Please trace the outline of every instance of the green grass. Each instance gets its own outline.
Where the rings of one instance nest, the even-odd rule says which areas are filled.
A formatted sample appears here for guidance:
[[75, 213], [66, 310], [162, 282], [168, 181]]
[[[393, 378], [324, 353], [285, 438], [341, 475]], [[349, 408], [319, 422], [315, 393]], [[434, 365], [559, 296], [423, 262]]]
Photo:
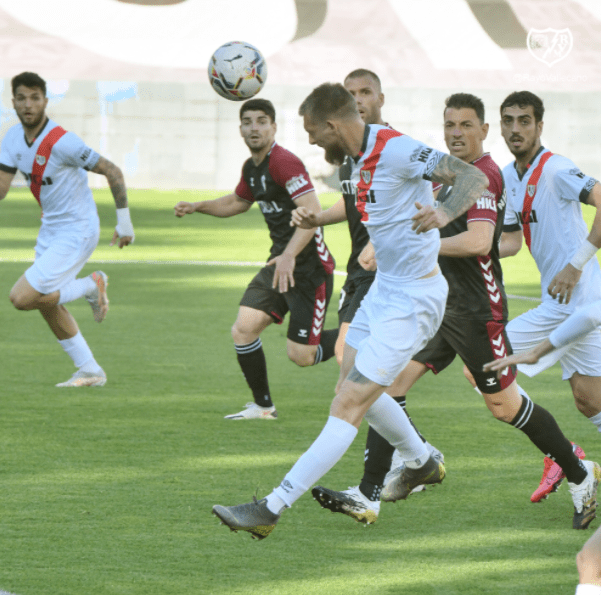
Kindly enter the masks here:
[[[24, 191], [14, 191], [0, 205], [0, 349], [0, 589], [23, 595], [117, 595], [342, 594], [549, 595], [573, 592], [577, 579], [574, 557], [588, 534], [571, 530], [572, 504], [565, 486], [541, 505], [528, 501], [540, 478], [542, 458], [522, 433], [493, 419], [476, 393], [464, 381], [458, 361], [438, 378], [427, 374], [407, 397], [410, 413], [424, 434], [446, 455], [448, 475], [443, 485], [398, 504], [383, 505], [377, 524], [367, 527], [321, 509], [307, 494], [296, 503], [268, 539], [258, 543], [245, 534], [232, 534], [211, 515], [212, 504], [237, 504], [270, 491], [323, 428], [338, 372], [335, 362], [301, 370], [285, 358], [285, 327], [272, 325], [263, 335], [273, 396], [281, 416], [276, 423], [227, 423], [222, 416], [240, 409], [250, 398], [237, 364], [229, 331], [242, 293], [257, 267], [180, 264], [185, 261], [265, 261], [268, 251], [267, 232], [257, 208], [236, 219], [222, 220], [197, 216], [178, 221], [171, 213], [175, 201], [196, 198], [197, 193], [134, 191], [130, 199], [137, 236], [135, 245], [120, 251], [108, 246], [115, 217], [108, 192], [96, 192], [104, 232], [94, 258], [110, 276], [111, 311], [102, 325], [95, 324], [84, 300], [69, 305], [97, 358], [108, 373], [109, 382], [102, 389], [55, 389], [54, 384], [69, 377], [74, 369], [37, 312], [16, 312], [5, 297], [32, 257], [40, 208]], [[555, 415], [567, 436], [580, 443], [591, 458], [601, 458], [597, 432], [575, 409], [567, 384], [555, 367], [535, 379], [519, 378], [532, 397]], [[361, 474], [366, 424], [347, 454], [321, 482], [338, 490], [356, 484]], [[504, 268], [510, 294], [539, 296], [538, 276], [525, 250]], [[326, 230], [326, 240], [343, 271], [349, 244], [345, 226]], [[336, 325], [336, 300], [343, 278], [338, 276], [326, 327]], [[512, 318], [532, 305], [531, 301], [511, 300]], [[91, 261], [83, 274], [100, 267]], [[337, 199], [334, 195], [323, 197], [327, 205]]]

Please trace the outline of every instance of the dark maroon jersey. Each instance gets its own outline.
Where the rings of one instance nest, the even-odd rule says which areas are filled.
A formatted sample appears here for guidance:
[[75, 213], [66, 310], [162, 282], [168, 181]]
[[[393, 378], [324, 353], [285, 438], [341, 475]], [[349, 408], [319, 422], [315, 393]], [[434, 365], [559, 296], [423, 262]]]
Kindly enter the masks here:
[[[488, 255], [462, 258], [439, 256], [439, 265], [449, 285], [449, 292], [445, 314], [500, 321], [508, 319], [507, 300], [503, 284], [502, 272], [499, 255], [499, 241], [502, 231], [506, 202], [505, 187], [501, 171], [489, 154], [487, 153], [472, 163], [488, 176], [489, 185], [477, 202], [465, 213], [440, 230], [441, 238], [455, 236], [468, 230], [468, 223], [475, 221], [488, 221], [495, 227], [492, 248]], [[452, 188], [446, 185], [441, 188], [437, 198], [439, 203], [444, 203]]]
[[[294, 201], [301, 196], [314, 190], [310, 177], [301, 160], [275, 142], [269, 153], [259, 165], [255, 165], [251, 157], [243, 164], [242, 177], [235, 191], [237, 196], [251, 203], [257, 203], [266, 221], [272, 242], [270, 259], [283, 253], [296, 228], [290, 226], [291, 213], [297, 206]], [[295, 275], [314, 276], [320, 274], [332, 274], [335, 266], [335, 262], [325, 243], [322, 228], [318, 228], [315, 235], [296, 258]]]

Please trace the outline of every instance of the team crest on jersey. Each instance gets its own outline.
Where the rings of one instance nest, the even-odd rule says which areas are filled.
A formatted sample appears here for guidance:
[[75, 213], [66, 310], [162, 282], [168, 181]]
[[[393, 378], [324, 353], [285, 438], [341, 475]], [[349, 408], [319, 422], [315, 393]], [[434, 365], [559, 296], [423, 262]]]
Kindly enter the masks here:
[[46, 157], [42, 155], [36, 155], [35, 158], [36, 163], [40, 166], [44, 166], [44, 165], [46, 162]]
[[528, 196], [533, 197], [536, 191], [536, 185], [534, 184], [528, 184], [527, 187], [527, 192]]
[[371, 171], [365, 170], [361, 170], [360, 174], [362, 179], [365, 184], [370, 184], [371, 180]]

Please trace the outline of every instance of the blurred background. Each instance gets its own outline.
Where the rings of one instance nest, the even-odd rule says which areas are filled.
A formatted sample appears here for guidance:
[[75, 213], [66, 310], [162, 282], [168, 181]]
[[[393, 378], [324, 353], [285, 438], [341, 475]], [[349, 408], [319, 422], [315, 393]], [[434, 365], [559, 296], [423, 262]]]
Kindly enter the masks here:
[[[323, 151], [309, 145], [297, 111], [301, 101], [318, 83], [341, 80], [354, 68], [368, 68], [380, 75], [386, 99], [383, 115], [394, 128], [445, 151], [441, 127], [444, 98], [455, 92], [472, 92], [484, 100], [491, 129], [485, 147], [502, 167], [512, 159], [499, 133], [499, 105], [509, 92], [527, 89], [542, 96], [546, 109], [543, 143], [553, 151], [570, 157], [585, 173], [601, 178], [601, 35], [601, 1], [593, 0], [252, 0], [0, 0], [0, 136], [17, 121], [11, 102], [10, 78], [24, 70], [36, 72], [48, 81], [49, 116], [124, 169], [129, 188], [233, 190], [249, 152], [239, 136], [238, 103], [220, 98], [208, 84], [207, 65], [212, 52], [226, 41], [241, 40], [257, 45], [269, 64], [267, 82], [259, 96], [272, 100], [277, 110], [278, 142], [301, 157], [323, 191], [332, 181], [333, 168], [323, 161]], [[93, 186], [106, 182], [102, 176], [91, 176]], [[19, 175], [14, 183], [24, 184]]]

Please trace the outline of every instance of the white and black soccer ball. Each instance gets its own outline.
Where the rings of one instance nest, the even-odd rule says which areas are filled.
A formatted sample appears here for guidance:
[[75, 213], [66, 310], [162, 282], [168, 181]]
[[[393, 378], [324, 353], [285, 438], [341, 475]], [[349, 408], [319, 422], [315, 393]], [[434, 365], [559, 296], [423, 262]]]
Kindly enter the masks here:
[[209, 79], [213, 88], [220, 96], [233, 101], [243, 101], [256, 95], [264, 86], [267, 76], [267, 67], [264, 57], [258, 49], [249, 43], [234, 41], [223, 45], [216, 50], [210, 60], [208, 68]]

